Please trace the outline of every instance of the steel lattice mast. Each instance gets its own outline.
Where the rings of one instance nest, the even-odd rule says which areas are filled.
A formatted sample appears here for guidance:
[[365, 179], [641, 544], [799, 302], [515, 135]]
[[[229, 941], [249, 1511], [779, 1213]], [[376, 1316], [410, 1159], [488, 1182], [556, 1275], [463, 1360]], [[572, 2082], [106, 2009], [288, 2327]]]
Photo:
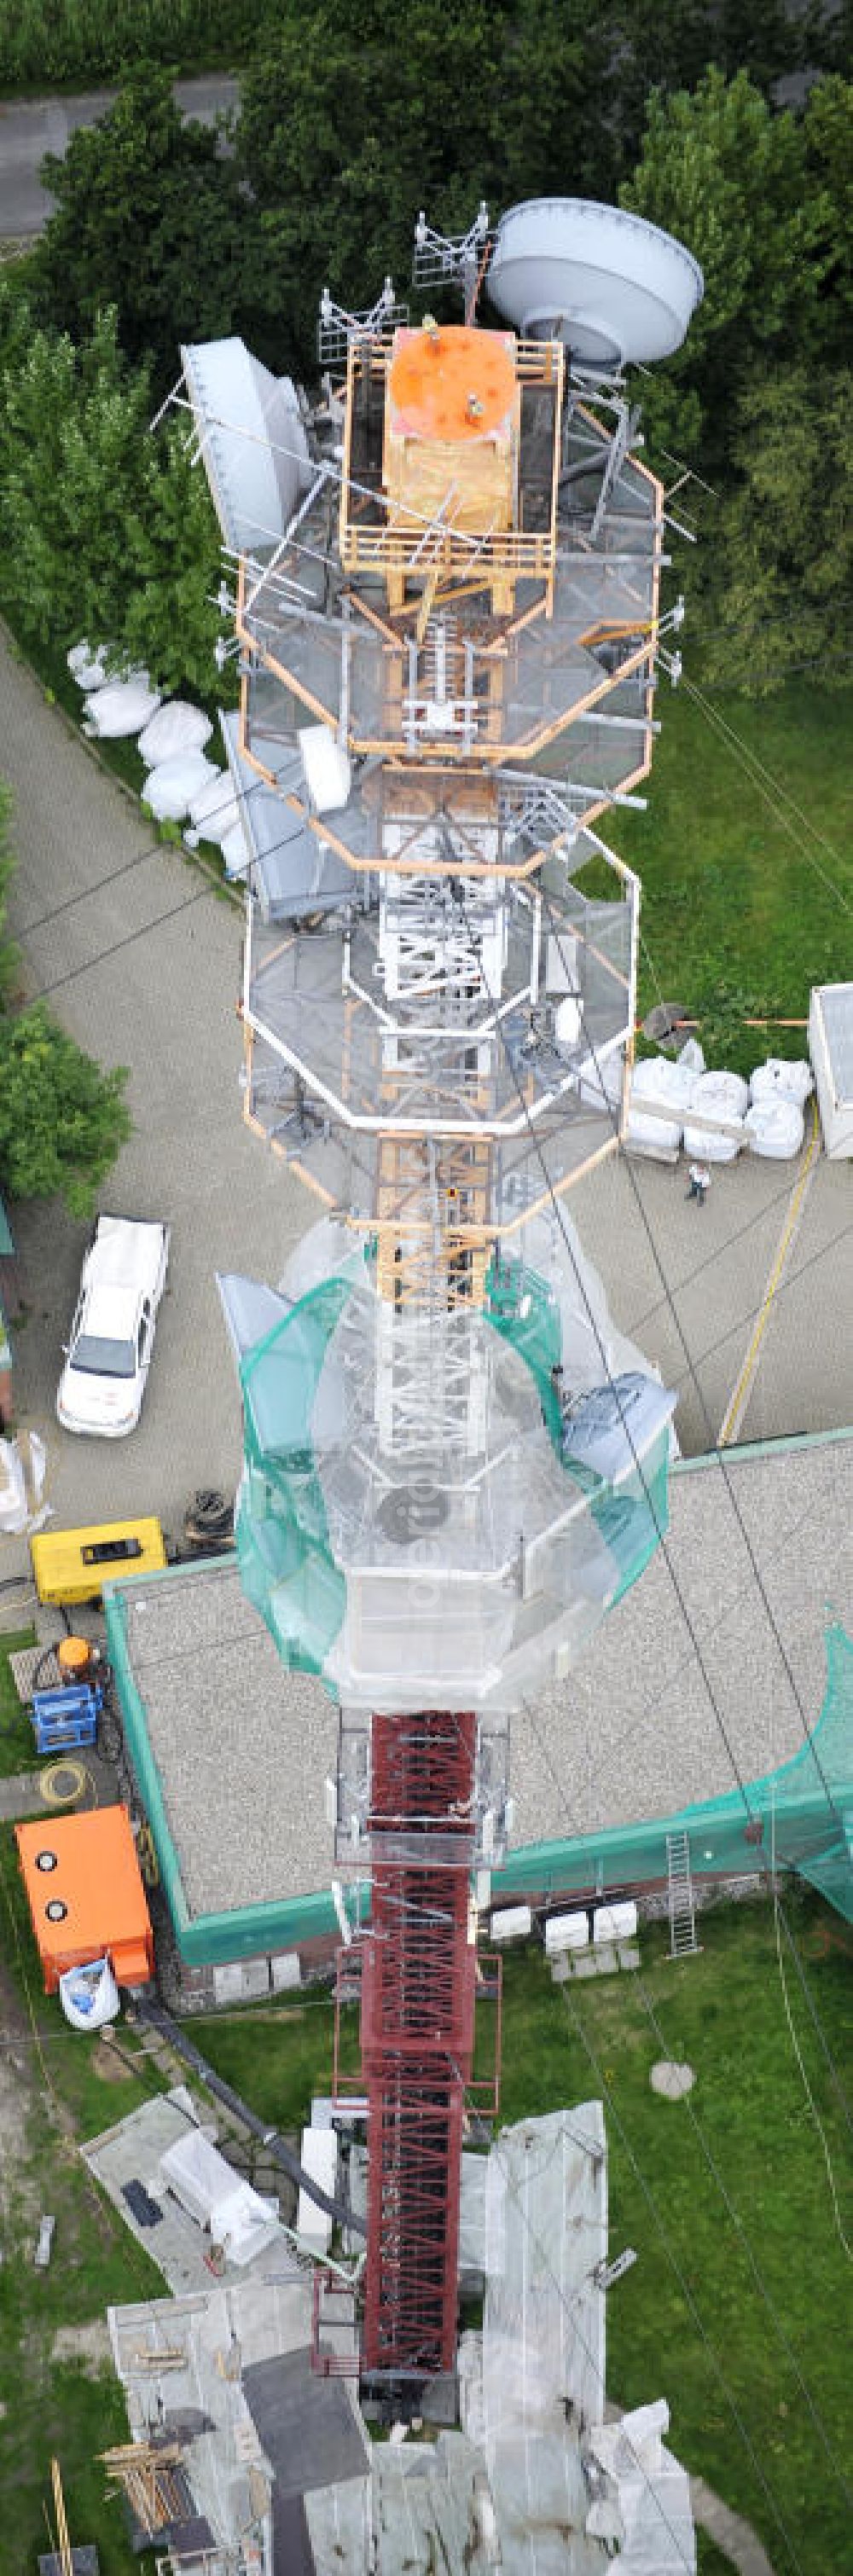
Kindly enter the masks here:
[[[465, 324], [410, 323], [389, 282], [368, 313], [321, 307], [322, 398], [312, 407], [231, 341], [183, 351], [187, 391], [234, 571], [242, 711], [223, 723], [249, 872], [243, 990], [246, 1118], [306, 1182], [321, 1213], [275, 1293], [234, 1277], [220, 1283], [243, 1388], [246, 1456], [236, 1524], [242, 1576], [287, 1661], [323, 1674], [341, 1703], [335, 1852], [372, 1878], [371, 1927], [362, 1947], [362, 2057], [369, 2102], [369, 2236], [362, 2365], [373, 2382], [414, 2383], [451, 2365], [455, 2339], [460, 2154], [473, 2051], [475, 1966], [471, 1871], [500, 1859], [509, 1830], [508, 1717], [524, 1693], [564, 1674], [616, 1594], [642, 1570], [665, 1524], [670, 1398], [616, 1332], [565, 1211], [566, 1191], [617, 1147], [633, 1047], [639, 885], [595, 829], [610, 804], [635, 801], [652, 756], [654, 683], [663, 647], [663, 488], [636, 455], [637, 422], [622, 384], [622, 360], [678, 345], [702, 282], [686, 252], [652, 227], [577, 200], [511, 210], [492, 245], [485, 208], [460, 243], [417, 226], [416, 283], [463, 288]], [[485, 271], [493, 301], [516, 328], [473, 327]]]

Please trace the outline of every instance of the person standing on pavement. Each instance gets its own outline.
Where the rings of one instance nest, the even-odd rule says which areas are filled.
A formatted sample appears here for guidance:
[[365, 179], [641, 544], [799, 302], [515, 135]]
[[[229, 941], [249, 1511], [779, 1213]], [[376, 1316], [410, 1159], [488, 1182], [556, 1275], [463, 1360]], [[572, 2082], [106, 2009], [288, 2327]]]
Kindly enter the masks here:
[[702, 1206], [711, 1183], [711, 1174], [708, 1167], [694, 1162], [689, 1168], [689, 1187], [686, 1195], [688, 1199], [697, 1199]]

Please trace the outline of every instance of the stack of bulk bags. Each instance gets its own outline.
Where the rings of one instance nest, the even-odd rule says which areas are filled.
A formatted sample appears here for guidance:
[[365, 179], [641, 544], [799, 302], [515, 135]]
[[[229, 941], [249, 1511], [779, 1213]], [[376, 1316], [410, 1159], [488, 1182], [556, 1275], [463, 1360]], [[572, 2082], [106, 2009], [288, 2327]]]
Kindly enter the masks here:
[[[710, 1123], [699, 1127], [686, 1122], [684, 1130], [684, 1149], [690, 1158], [699, 1162], [725, 1164], [734, 1160], [746, 1140], [744, 1122], [749, 1100], [749, 1089], [742, 1077], [724, 1070], [709, 1070], [694, 1079], [691, 1107], [694, 1113]], [[715, 1119], [721, 1122], [719, 1127], [714, 1126]]]
[[789, 1159], [797, 1155], [803, 1144], [805, 1106], [814, 1088], [812, 1070], [808, 1060], [789, 1061], [770, 1057], [755, 1069], [750, 1080], [750, 1107], [746, 1120], [746, 1131], [753, 1150], [762, 1158]]

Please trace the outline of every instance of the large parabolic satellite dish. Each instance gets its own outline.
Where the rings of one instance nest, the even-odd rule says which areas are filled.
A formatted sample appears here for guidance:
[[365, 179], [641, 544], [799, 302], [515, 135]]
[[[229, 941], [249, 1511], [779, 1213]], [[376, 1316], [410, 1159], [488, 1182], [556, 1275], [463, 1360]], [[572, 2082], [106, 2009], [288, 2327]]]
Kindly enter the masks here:
[[667, 357], [679, 347], [704, 289], [701, 268], [687, 249], [667, 232], [629, 212], [584, 198], [557, 197], [526, 201], [510, 209], [500, 221], [488, 279], [488, 295], [499, 313], [529, 338], [560, 338], [581, 366], [609, 368]]

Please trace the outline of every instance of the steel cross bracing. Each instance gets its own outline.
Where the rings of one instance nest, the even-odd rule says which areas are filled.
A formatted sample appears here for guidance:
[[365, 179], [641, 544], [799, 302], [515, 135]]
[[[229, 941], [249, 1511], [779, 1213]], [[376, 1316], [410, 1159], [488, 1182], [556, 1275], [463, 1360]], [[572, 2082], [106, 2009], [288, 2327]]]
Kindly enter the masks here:
[[469, 1878], [474, 1852], [474, 1800], [477, 1724], [474, 1713], [423, 1712], [412, 1716], [375, 1715], [372, 1722], [370, 1831], [372, 1866], [371, 1929], [362, 1975], [361, 2044], [369, 2107], [368, 2238], [363, 2363], [364, 2375], [418, 2380], [452, 2367], [456, 2337], [459, 2166], [465, 2089], [473, 2067], [475, 1946], [470, 1930]]

